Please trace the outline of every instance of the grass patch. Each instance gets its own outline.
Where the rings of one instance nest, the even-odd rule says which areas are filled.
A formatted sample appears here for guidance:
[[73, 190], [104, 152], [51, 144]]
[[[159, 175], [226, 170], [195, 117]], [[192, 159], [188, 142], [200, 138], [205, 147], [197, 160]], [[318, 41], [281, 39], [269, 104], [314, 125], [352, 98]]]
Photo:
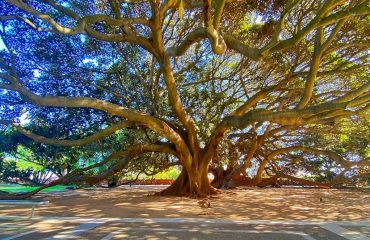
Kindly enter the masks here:
[[[29, 192], [34, 190], [38, 188], [37, 186], [30, 186], [15, 184], [0, 184], [0, 191], [6, 191], [4, 192], [14, 193]], [[61, 185], [57, 185], [45, 189], [40, 192], [44, 192], [63, 191], [67, 190], [68, 187], [72, 187], [71, 186]]]

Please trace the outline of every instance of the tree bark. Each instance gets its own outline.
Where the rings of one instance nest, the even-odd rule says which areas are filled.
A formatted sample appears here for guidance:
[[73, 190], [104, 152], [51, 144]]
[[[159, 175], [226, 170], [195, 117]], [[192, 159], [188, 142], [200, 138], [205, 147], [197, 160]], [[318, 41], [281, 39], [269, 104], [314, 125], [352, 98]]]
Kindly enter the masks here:
[[221, 169], [212, 169], [212, 174], [216, 175], [214, 180], [211, 185], [217, 188], [232, 188], [241, 186], [260, 187], [269, 187], [267, 186], [276, 187], [281, 187], [281, 185], [286, 185], [309, 186], [321, 188], [334, 188], [336, 184], [341, 183], [346, 181], [346, 179], [337, 179], [330, 182], [318, 182], [299, 178], [282, 173], [278, 173], [275, 175], [267, 178], [263, 178], [262, 175], [258, 176], [257, 174], [255, 178], [250, 178], [243, 175], [237, 174], [233, 174], [228, 177], [228, 171]]
[[156, 195], [167, 196], [179, 196], [200, 197], [205, 197], [209, 195], [216, 194], [218, 193], [217, 189], [211, 186], [208, 176], [208, 164], [198, 164], [198, 166], [193, 163], [190, 169], [183, 167], [181, 173], [172, 185], [158, 193]]

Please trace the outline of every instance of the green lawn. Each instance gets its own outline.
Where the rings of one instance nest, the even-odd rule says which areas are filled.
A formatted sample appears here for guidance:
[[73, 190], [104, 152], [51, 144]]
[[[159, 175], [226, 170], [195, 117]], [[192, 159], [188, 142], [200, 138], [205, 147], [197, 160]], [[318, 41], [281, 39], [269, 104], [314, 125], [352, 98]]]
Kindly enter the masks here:
[[[39, 187], [21, 185], [15, 184], [0, 184], [0, 191], [11, 192], [11, 193], [28, 192], [36, 189]], [[60, 185], [56, 185], [43, 190], [40, 192], [44, 192], [61, 191], [65, 190], [70, 186]]]

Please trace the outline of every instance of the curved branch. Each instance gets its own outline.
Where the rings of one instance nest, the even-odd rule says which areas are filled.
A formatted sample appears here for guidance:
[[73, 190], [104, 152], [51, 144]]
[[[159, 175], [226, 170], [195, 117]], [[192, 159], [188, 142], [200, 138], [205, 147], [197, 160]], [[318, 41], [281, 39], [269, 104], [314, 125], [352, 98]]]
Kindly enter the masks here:
[[8, 3], [14, 5], [20, 9], [50, 24], [54, 30], [60, 33], [65, 34], [69, 34], [67, 35], [74, 34], [82, 33], [84, 32], [84, 28], [85, 26], [81, 24], [76, 26], [77, 27], [71, 28], [65, 27], [56, 22], [52, 17], [46, 14], [44, 14], [31, 7], [25, 3], [20, 0], [6, 0]]
[[[73, 27], [67, 27], [63, 26], [56, 21], [50, 15], [42, 13], [33, 8], [27, 4], [19, 0], [12, 0], [14, 1], [7, 0], [7, 2], [51, 25], [52, 29], [42, 29], [38, 27], [28, 19], [17, 17], [7, 17], [6, 20], [17, 19], [24, 21], [33, 28], [42, 31], [54, 31], [58, 33], [68, 35], [83, 34], [87, 34], [99, 40], [111, 42], [127, 42], [139, 45], [155, 55], [156, 53], [149, 40], [136, 34], [126, 26], [138, 25], [150, 26], [150, 22], [146, 19], [142, 18], [126, 18], [116, 19], [107, 15], [99, 14], [88, 16], [80, 17], [73, 11], [63, 6], [57, 4], [51, 0], [47, 0], [46, 2], [59, 11], [73, 18], [78, 23]], [[112, 27], [124, 27], [124, 34], [119, 34], [104, 33], [94, 30], [92, 27], [93, 24], [103, 22]]]
[[351, 91], [347, 93], [343, 96], [333, 101], [335, 103], [342, 103], [348, 101], [350, 101], [360, 96], [364, 93], [365, 93], [370, 90], [370, 82], [355, 90]]
[[269, 161], [273, 159], [277, 156], [281, 154], [290, 152], [294, 151], [298, 151], [307, 152], [316, 155], [323, 155], [327, 156], [333, 160], [338, 164], [346, 168], [347, 169], [352, 167], [353, 166], [366, 164], [366, 160], [364, 163], [363, 161], [359, 162], [351, 162], [347, 160], [346, 160], [340, 155], [332, 151], [326, 150], [315, 149], [315, 148], [303, 146], [292, 146], [290, 147], [282, 148], [274, 151], [269, 154], [266, 159]]
[[[185, 38], [179, 45], [175, 47], [171, 47], [166, 50], [166, 56], [180, 56], [184, 54], [192, 45], [201, 41], [211, 36], [209, 34], [206, 28], [198, 28], [188, 34]], [[245, 56], [257, 61], [262, 57], [259, 50], [255, 48], [252, 48], [244, 44], [229, 34], [224, 34], [221, 36], [225, 42], [226, 46], [230, 49], [232, 49], [244, 55]]]
[[16, 123], [2, 120], [0, 120], [0, 124], [11, 124], [17, 131], [26, 136], [32, 139], [37, 142], [56, 146], [77, 146], [86, 145], [106, 137], [123, 128], [126, 128], [133, 125], [133, 123], [128, 121], [123, 121], [119, 123], [113, 125], [90, 136], [81, 139], [75, 140], [66, 140], [50, 138], [45, 137], [35, 134], [31, 131], [27, 130], [20, 125]]
[[[370, 100], [370, 94], [366, 94], [366, 95], [352, 99], [349, 101], [339, 103], [334, 101], [304, 108], [302, 109], [295, 109], [280, 111], [275, 112], [264, 109], [260, 109], [252, 110], [240, 116], [231, 116], [225, 117], [222, 124], [226, 126], [230, 126], [235, 127], [241, 129], [246, 127], [254, 122], [262, 122], [267, 121], [277, 123], [283, 125], [297, 125], [301, 124], [314, 123], [308, 119], [316, 115], [317, 119], [314, 120], [322, 120], [329, 116], [333, 111], [337, 111], [339, 110], [344, 111], [346, 108], [359, 106], [368, 103]], [[342, 117], [348, 117], [352, 113], [354, 116], [357, 112], [348, 112]], [[362, 91], [361, 87], [358, 91]]]
[[42, 31], [43, 29], [39, 27], [33, 22], [30, 19], [18, 16], [8, 15], [6, 16], [0, 16], [0, 21], [3, 22], [14, 20], [18, 20], [22, 21], [28, 25], [32, 28], [39, 31]]
[[166, 50], [165, 52], [165, 56], [171, 56], [175, 57], [176, 56], [180, 56], [184, 54], [192, 45], [206, 38], [207, 37], [207, 33], [206, 29], [202, 28], [198, 28], [193, 31], [189, 33], [179, 45], [175, 47], [171, 47]]
[[11, 82], [11, 88], [19, 93], [27, 100], [37, 105], [42, 106], [60, 107], [79, 108], [91, 108], [103, 111], [109, 114], [122, 117], [132, 122], [141, 123], [148, 127], [161, 136], [167, 138], [170, 142], [174, 143], [179, 150], [184, 152], [184, 154], [189, 154], [187, 146], [179, 134], [166, 123], [158, 118], [144, 114], [134, 110], [125, 108], [121, 106], [98, 99], [86, 97], [66, 97], [44, 96], [38, 96], [21, 85], [20, 81], [14, 77], [0, 73], [0, 78], [4, 78]]
[[179, 157], [179, 155], [172, 147], [165, 143], [161, 144], [156, 144], [140, 145], [142, 144], [132, 146], [127, 149], [128, 150], [115, 152], [100, 162], [84, 168], [78, 169], [58, 179], [35, 190], [28, 193], [22, 194], [6, 194], [0, 193], [0, 199], [25, 199], [30, 197], [41, 191], [46, 188], [60, 184], [67, 184], [84, 181], [83, 175], [82, 174], [87, 171], [95, 168], [100, 167], [108, 163], [113, 160], [118, 159], [125, 157], [124, 161], [120, 161], [112, 170], [108, 169], [107, 174], [118, 171], [126, 166], [130, 160], [130, 156], [134, 154], [138, 155], [139, 154], [150, 152], [162, 152], [170, 154]]

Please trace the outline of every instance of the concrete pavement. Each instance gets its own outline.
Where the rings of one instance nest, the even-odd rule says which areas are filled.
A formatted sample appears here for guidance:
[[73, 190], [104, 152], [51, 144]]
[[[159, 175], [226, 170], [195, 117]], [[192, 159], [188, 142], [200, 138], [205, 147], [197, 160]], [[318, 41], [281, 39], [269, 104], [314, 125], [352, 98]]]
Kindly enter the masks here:
[[240, 239], [263, 240], [326, 240], [330, 239], [337, 240], [370, 240], [370, 221], [334, 221], [326, 222], [322, 221], [316, 222], [312, 221], [243, 221], [224, 219], [186, 218], [90, 218], [68, 217], [36, 217], [31, 220], [24, 217], [0, 216], [0, 239], [6, 240], [17, 239], [100, 239], [104, 240], [117, 239], [228, 239], [236, 240]]

